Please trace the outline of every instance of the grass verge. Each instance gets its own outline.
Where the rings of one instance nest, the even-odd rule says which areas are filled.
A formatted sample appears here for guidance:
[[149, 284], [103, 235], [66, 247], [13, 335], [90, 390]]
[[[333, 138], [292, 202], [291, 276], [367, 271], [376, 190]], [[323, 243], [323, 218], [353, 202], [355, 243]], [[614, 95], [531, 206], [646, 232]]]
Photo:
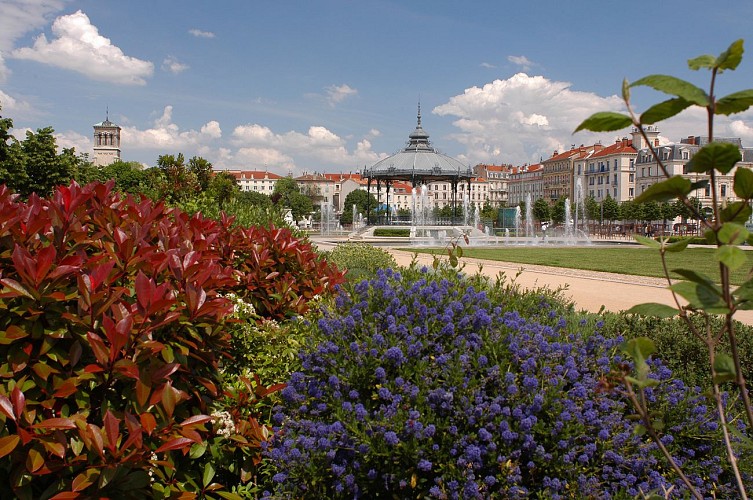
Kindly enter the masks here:
[[[463, 248], [464, 257], [516, 263], [541, 265], [653, 277], [664, 277], [659, 251], [640, 246], [603, 247], [596, 246], [580, 247], [558, 247], [512, 246], [510, 247], [478, 248]], [[689, 248], [682, 252], [667, 254], [668, 269], [691, 269], [705, 275], [718, 282], [718, 264], [713, 255], [715, 248]], [[730, 274], [733, 285], [740, 285], [748, 279], [746, 270], [750, 269], [753, 262], [752, 256], [747, 253], [748, 263]], [[427, 249], [406, 248], [405, 251], [438, 254], [446, 254], [446, 249]], [[680, 277], [675, 274], [671, 274], [675, 279]]]

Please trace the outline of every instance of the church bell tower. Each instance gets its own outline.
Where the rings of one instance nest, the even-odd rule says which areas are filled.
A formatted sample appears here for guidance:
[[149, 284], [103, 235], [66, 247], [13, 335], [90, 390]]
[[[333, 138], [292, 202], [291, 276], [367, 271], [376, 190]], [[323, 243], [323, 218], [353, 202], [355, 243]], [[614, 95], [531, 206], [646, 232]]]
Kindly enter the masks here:
[[94, 125], [94, 153], [93, 162], [95, 166], [105, 166], [121, 159], [120, 140], [121, 128], [117, 125], [109, 120], [109, 109], [106, 115], [106, 120]]

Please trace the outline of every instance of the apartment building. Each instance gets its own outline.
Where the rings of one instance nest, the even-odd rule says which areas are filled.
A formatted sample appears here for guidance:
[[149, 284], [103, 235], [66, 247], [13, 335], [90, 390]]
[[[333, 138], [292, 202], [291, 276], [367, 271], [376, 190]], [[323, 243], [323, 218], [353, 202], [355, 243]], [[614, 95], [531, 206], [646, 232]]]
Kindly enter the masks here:
[[602, 148], [601, 144], [595, 144], [591, 146], [586, 146], [582, 145], [579, 147], [572, 146], [570, 150], [563, 152], [554, 151], [553, 155], [548, 159], [541, 162], [543, 168], [542, 177], [543, 181], [544, 197], [549, 203], [554, 204], [558, 199], [563, 197], [572, 199], [574, 194], [574, 175], [576, 162], [585, 158], [590, 154]]
[[510, 165], [493, 165], [479, 164], [474, 167], [474, 174], [478, 177], [487, 180], [488, 203], [495, 207], [501, 207], [506, 206], [508, 199], [508, 183], [511, 170], [513, 167]]
[[512, 167], [508, 179], [508, 192], [507, 207], [515, 207], [526, 201], [529, 195], [531, 204], [544, 197], [543, 168], [542, 164], [535, 164], [533, 165], [525, 165], [518, 167]]
[[[708, 144], [708, 138], [700, 136], [690, 136], [677, 143], [660, 144], [656, 140], [654, 149], [656, 157], [647, 146], [637, 150], [636, 167], [636, 197], [655, 183], [665, 180], [665, 175], [660, 165], [663, 164], [669, 176], [680, 175], [695, 183], [709, 179], [708, 174], [688, 171], [687, 164], [704, 145]], [[723, 204], [738, 200], [733, 189], [735, 173], [737, 168], [753, 168], [753, 148], [743, 148], [741, 138], [731, 138], [717, 137], [714, 142], [723, 142], [733, 144], [739, 148], [742, 159], [729, 173], [716, 175], [716, 198], [718, 203]], [[711, 191], [711, 185], [707, 185], [692, 192], [688, 196], [697, 198], [703, 206], [711, 208], [713, 204], [714, 195]]]
[[597, 202], [601, 202], [609, 196], [619, 202], [631, 200], [635, 198], [635, 173], [637, 152], [633, 146], [633, 140], [625, 137], [617, 140], [613, 144], [597, 150], [576, 161], [575, 168], [576, 190], [580, 180], [583, 197], [593, 197]]
[[242, 191], [256, 191], [268, 195], [272, 195], [276, 182], [283, 177], [267, 171], [253, 170], [227, 170], [226, 172], [234, 177]]
[[[362, 176], [358, 173], [354, 173], [324, 173], [323, 176], [333, 183], [332, 202], [334, 209], [339, 212], [341, 212], [347, 207], [343, 207], [346, 196], [355, 188], [355, 185], [351, 190], [347, 190], [348, 185], [347, 180], [360, 180]], [[357, 183], [349, 183], [353, 184], [357, 185]]]
[[316, 206], [321, 203], [328, 204], [333, 203], [333, 199], [335, 192], [335, 182], [324, 174], [318, 173], [304, 173], [303, 175], [294, 178], [300, 189], [301, 193], [311, 198]]

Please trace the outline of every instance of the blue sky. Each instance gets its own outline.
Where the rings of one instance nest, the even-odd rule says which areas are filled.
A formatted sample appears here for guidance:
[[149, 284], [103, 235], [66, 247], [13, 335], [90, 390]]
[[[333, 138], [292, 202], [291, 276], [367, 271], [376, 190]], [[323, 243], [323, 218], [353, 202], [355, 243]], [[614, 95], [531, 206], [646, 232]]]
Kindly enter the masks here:
[[[590, 0], [401, 1], [339, 0], [280, 1], [124, 0], [3, 0], [0, 4], [0, 115], [13, 118], [17, 138], [28, 129], [53, 126], [59, 145], [90, 153], [93, 124], [108, 117], [123, 128], [122, 158], [154, 166], [159, 154], [200, 155], [219, 168], [267, 169], [277, 173], [357, 171], [402, 148], [416, 123], [416, 106], [420, 99], [423, 125], [436, 148], [467, 163], [533, 163], [571, 145], [610, 141], [628, 133], [572, 135], [572, 130], [594, 111], [623, 109], [618, 96], [623, 78], [634, 80], [652, 73], [673, 74], [706, 88], [708, 74], [687, 70], [686, 59], [707, 53], [718, 55], [733, 41], [753, 33], [753, 3], [748, 0], [674, 0], [621, 2]], [[659, 128], [666, 140], [675, 141], [689, 135], [705, 135], [704, 114], [687, 111]], [[720, 119], [716, 135], [741, 137], [745, 146], [753, 146], [753, 111]], [[753, 55], [749, 52], [736, 72], [726, 72], [719, 80], [718, 95], [753, 87]], [[634, 94], [638, 111], [665, 96], [645, 91]], [[751, 51], [753, 37], [749, 37], [746, 48]]]

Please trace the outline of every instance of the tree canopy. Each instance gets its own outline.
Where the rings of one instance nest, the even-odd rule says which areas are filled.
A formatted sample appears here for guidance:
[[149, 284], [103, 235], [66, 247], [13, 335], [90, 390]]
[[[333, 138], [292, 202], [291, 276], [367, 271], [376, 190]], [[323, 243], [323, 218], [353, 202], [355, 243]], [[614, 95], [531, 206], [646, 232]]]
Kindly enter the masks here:
[[377, 201], [375, 196], [362, 189], [355, 189], [346, 195], [343, 206], [343, 212], [340, 219], [340, 224], [351, 224], [353, 221], [353, 212], [352, 207], [356, 204], [356, 211], [366, 216], [368, 210], [374, 211], [377, 207]]
[[300, 189], [297, 183], [291, 176], [287, 176], [278, 180], [275, 184], [272, 197], [274, 202], [282, 203], [283, 206], [290, 209], [293, 217], [296, 222], [300, 220], [305, 216], [313, 212], [313, 203], [311, 199], [300, 192]]

